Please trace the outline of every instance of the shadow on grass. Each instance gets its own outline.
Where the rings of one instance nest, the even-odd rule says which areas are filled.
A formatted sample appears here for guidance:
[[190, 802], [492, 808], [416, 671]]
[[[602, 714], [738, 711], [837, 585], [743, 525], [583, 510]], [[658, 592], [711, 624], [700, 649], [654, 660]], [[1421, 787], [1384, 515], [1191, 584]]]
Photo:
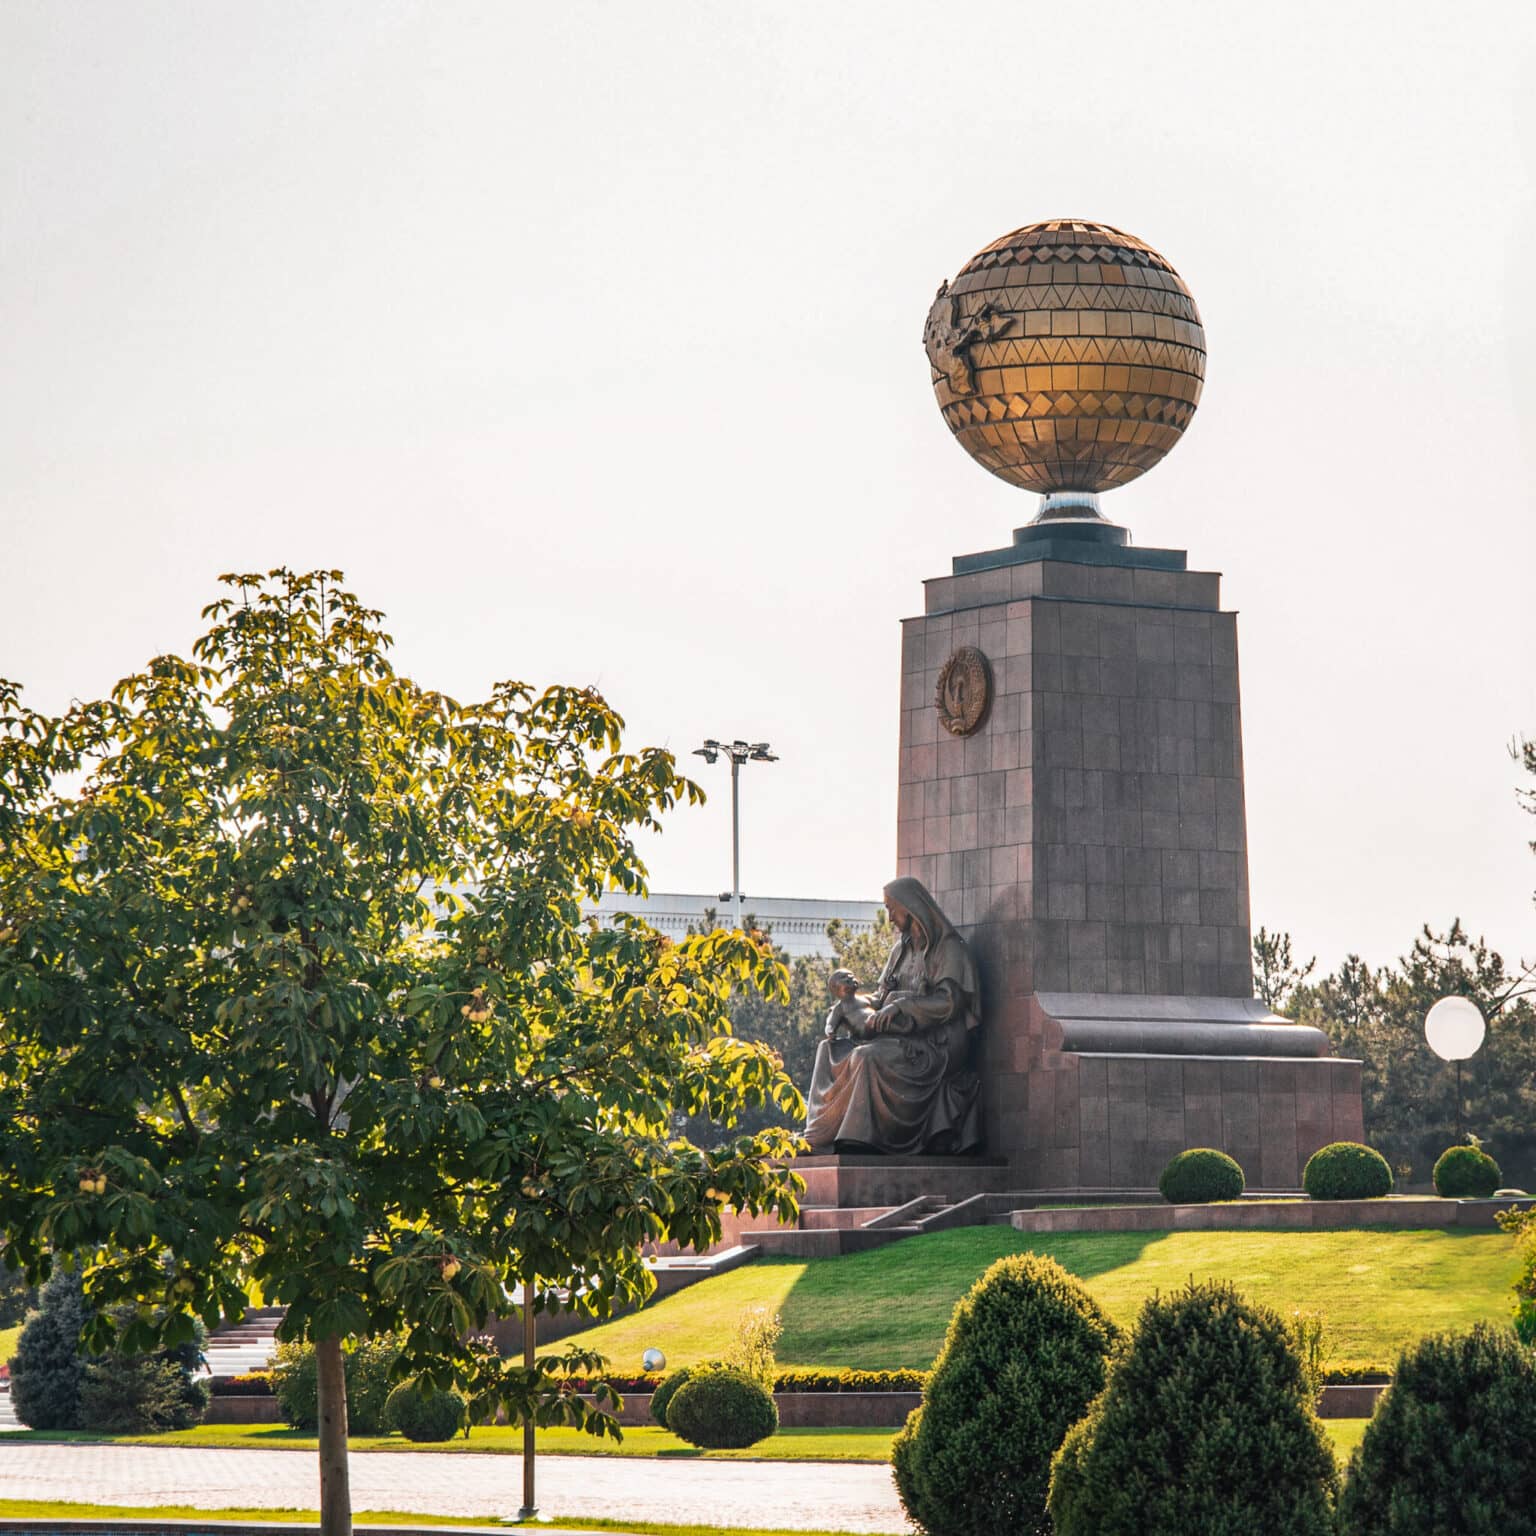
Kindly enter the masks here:
[[[1054, 1259], [1084, 1280], [1135, 1263], [1150, 1244], [1167, 1235], [1161, 1232], [1024, 1234], [1007, 1227], [989, 1226], [910, 1238], [867, 1253], [807, 1262], [780, 1309], [785, 1332], [780, 1356], [818, 1365], [869, 1368], [927, 1368], [936, 1354], [955, 1304], [995, 1259], [1031, 1250]], [[902, 1326], [891, 1326], [898, 1315]]]

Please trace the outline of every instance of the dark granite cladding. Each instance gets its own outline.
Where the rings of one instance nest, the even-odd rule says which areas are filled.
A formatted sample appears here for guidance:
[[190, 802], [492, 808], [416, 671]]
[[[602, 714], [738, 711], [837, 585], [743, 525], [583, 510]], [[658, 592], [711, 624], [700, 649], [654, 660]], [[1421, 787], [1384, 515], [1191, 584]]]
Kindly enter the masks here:
[[[1038, 990], [1250, 997], [1249, 921], [1235, 617], [1217, 610], [1219, 577], [1205, 573], [1049, 561], [928, 582], [929, 613], [904, 625], [898, 870], [921, 878], [944, 908], [1002, 963], [1002, 985], [1014, 996]], [[938, 672], [953, 649], [976, 644], [991, 660], [996, 694], [986, 726], [969, 738], [949, 737], [939, 725], [932, 703]], [[985, 930], [1026, 925], [1015, 944]]]
[[[1219, 1145], [1239, 1157], [1252, 1188], [1296, 1188], [1306, 1156], [1325, 1141], [1360, 1137], [1359, 1064], [1321, 1059], [1269, 1059], [1268, 1049], [1208, 1053], [1189, 1041], [1179, 1053], [1068, 1050], [1038, 993], [1225, 1000], [1253, 998], [1236, 618], [1220, 609], [1219, 575], [1185, 570], [1182, 553], [1159, 569], [1112, 542], [1058, 550], [1059, 540], [1036, 537], [1001, 561], [926, 582], [925, 614], [904, 622], [897, 872], [921, 879], [973, 945], [986, 997], [981, 1061], [990, 1151], [1007, 1159], [1021, 1188], [1151, 1187], [1170, 1156], [1190, 1145]], [[933, 705], [939, 670], [957, 646], [978, 646], [990, 660], [995, 694], [984, 726], [966, 738], [944, 732]]]

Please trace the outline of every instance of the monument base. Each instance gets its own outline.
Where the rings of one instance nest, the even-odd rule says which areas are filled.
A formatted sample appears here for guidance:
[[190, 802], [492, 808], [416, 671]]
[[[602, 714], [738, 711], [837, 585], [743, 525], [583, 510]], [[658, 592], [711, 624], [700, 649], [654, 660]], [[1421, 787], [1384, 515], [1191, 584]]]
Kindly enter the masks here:
[[826, 1154], [794, 1158], [788, 1166], [805, 1181], [806, 1188], [801, 1200], [803, 1208], [871, 1209], [878, 1207], [897, 1207], [925, 1197], [953, 1205], [979, 1194], [1010, 1189], [1013, 1175], [1006, 1157], [905, 1157], [870, 1154]]
[[1250, 1189], [1296, 1190], [1310, 1154], [1333, 1140], [1362, 1140], [1360, 1062], [1325, 1056], [1327, 1043], [1320, 1031], [1285, 1021], [1254, 999], [1037, 993], [1016, 1003], [1023, 1016], [993, 1038], [1007, 1047], [985, 1076], [990, 1148], [1009, 1163], [1013, 1189], [1154, 1189], [1170, 1158], [1191, 1147], [1217, 1147], [1240, 1162]]

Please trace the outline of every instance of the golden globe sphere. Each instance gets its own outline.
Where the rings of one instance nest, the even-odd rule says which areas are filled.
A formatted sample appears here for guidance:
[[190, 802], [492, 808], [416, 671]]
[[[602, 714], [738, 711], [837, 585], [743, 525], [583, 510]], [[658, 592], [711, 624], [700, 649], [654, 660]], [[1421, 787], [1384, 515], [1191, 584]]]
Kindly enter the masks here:
[[925, 325], [924, 340], [939, 408], [958, 441], [980, 464], [1009, 483], [1045, 494], [1061, 491], [1099, 492], [1128, 483], [1156, 464], [1178, 442], [1200, 399], [1206, 359], [1205, 335], [1193, 296], [1168, 261], [1145, 243], [1108, 225], [1078, 220], [1054, 220], [1021, 227], [984, 248], [939, 290]]

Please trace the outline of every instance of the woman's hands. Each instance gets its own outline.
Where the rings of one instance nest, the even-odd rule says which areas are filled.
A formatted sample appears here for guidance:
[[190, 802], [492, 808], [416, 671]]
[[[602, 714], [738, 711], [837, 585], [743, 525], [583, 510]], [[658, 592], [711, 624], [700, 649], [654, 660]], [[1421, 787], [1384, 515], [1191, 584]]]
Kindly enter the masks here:
[[911, 993], [900, 992], [891, 995], [884, 1005], [878, 1010], [868, 1024], [868, 1032], [872, 1035], [886, 1033], [909, 1032], [915, 1022], [907, 1017], [904, 1005], [910, 1001]]

